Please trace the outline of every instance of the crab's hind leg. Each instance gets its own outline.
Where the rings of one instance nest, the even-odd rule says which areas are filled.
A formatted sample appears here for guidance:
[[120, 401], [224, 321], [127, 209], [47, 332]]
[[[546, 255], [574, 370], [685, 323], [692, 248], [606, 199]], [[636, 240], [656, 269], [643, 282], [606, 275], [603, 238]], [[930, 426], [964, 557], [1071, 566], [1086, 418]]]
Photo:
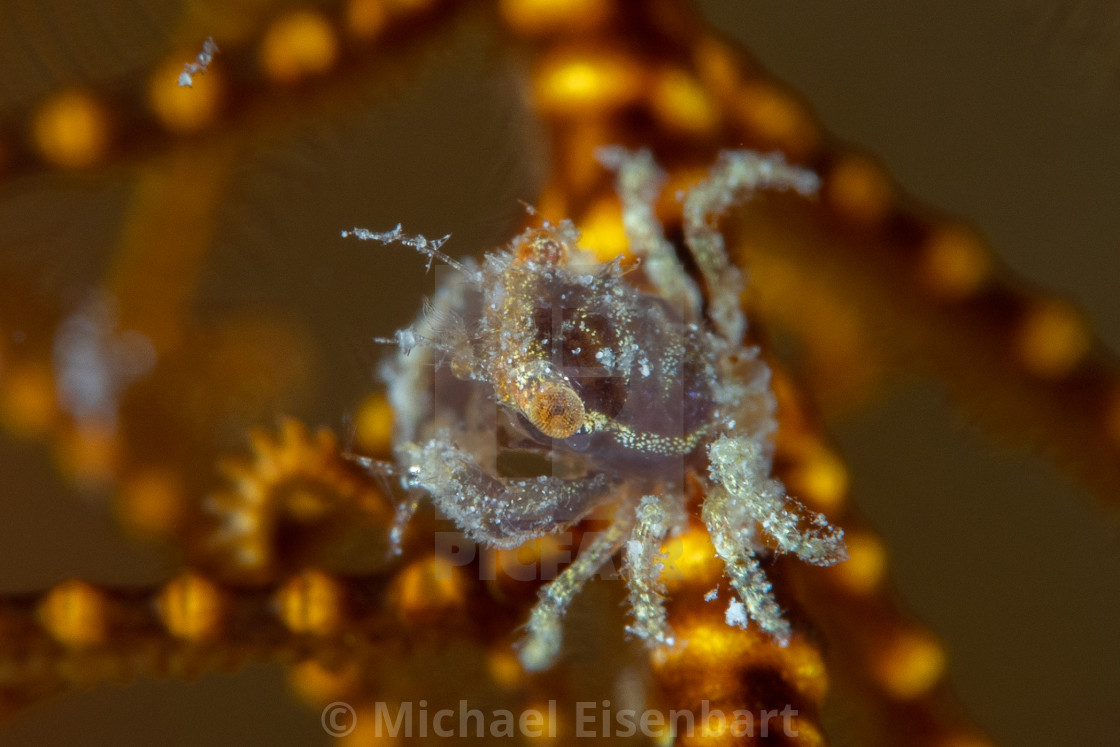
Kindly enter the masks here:
[[717, 553], [724, 562], [732, 584], [743, 606], [732, 604], [728, 611], [728, 622], [744, 628], [751, 618], [783, 644], [789, 640], [789, 626], [773, 596], [771, 586], [754, 553], [754, 533], [756, 525], [776, 542], [779, 551], [793, 553], [803, 560], [816, 565], [830, 565], [847, 558], [842, 529], [831, 527], [820, 513], [802, 523], [799, 511], [800, 505], [788, 497], [781, 482], [770, 477], [770, 464], [760, 445], [753, 439], [721, 436], [709, 448], [709, 474], [714, 484], [703, 504], [702, 515]]
[[790, 638], [790, 628], [772, 592], [772, 585], [761, 567], [753, 549], [754, 541], [751, 528], [738, 525], [732, 518], [736, 512], [728, 508], [733, 499], [726, 490], [717, 487], [711, 490], [703, 505], [702, 518], [717, 554], [723, 562], [732, 587], [739, 599], [730, 603], [727, 613], [727, 624], [745, 628], [750, 620], [754, 620], [761, 628], [775, 637], [784, 646]]
[[722, 436], [709, 446], [710, 477], [725, 489], [729, 497], [726, 511], [744, 526], [756, 521], [764, 532], [775, 540], [780, 551], [794, 553], [803, 561], [816, 565], [832, 565], [847, 558], [843, 530], [830, 526], [823, 514], [813, 514], [806, 523], [801, 521], [802, 504], [787, 496], [784, 485], [780, 481], [769, 476], [771, 465], [761, 446], [753, 439]]
[[572, 600], [581, 589], [618, 550], [630, 535], [634, 525], [633, 509], [621, 505], [607, 530], [595, 536], [593, 540], [558, 577], [539, 591], [539, 601], [530, 614], [526, 635], [521, 643], [519, 657], [522, 664], [528, 671], [540, 671], [550, 667], [559, 652], [562, 639], [562, 620]]

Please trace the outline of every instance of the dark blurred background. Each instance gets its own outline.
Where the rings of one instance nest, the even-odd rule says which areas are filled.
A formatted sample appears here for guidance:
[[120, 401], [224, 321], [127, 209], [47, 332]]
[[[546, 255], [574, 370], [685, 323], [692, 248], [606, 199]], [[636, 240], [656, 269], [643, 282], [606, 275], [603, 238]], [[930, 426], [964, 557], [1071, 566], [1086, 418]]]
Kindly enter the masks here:
[[[807, 97], [832, 133], [882, 158], [902, 185], [924, 201], [977, 222], [1014, 270], [1081, 305], [1108, 346], [1120, 351], [1120, 299], [1115, 289], [1120, 261], [1120, 9], [1102, 1], [950, 0], [934, 3], [711, 0], [700, 5], [710, 21], [749, 47], [763, 64]], [[419, 259], [405, 250], [340, 241], [339, 229], [359, 225], [453, 236], [449, 252], [471, 254], [503, 241], [539, 178], [532, 156], [533, 128], [520, 103], [515, 70], [492, 52], [493, 40], [473, 27], [386, 91], [362, 92], [321, 118], [303, 111], [305, 121], [240, 155], [217, 217], [218, 231], [196, 302], [199, 317], [276, 309], [312, 339], [319, 365], [289, 411], [309, 421], [343, 428], [357, 401], [373, 386], [374, 337], [409, 322], [432, 283]], [[938, 382], [914, 381], [832, 426], [851, 469], [854, 496], [891, 549], [895, 579], [908, 604], [948, 645], [952, 682], [981, 725], [1003, 744], [1114, 744], [1120, 726], [1120, 517], [1036, 455], [994, 444], [948, 401]], [[189, 684], [152, 682], [71, 693], [28, 709], [0, 726], [0, 745], [161, 743], [177, 745], [327, 743], [316, 714], [287, 693], [280, 668], [263, 665]], [[75, 494], [56, 474], [46, 448], [0, 441], [0, 591], [31, 591], [74, 575], [111, 583], [148, 583], [167, 578], [172, 563], [160, 550], [124, 540], [98, 498]], [[163, 56], [184, 9], [176, 3], [8, 0], [0, 8], [0, 111], [77, 81], [105, 85], [146, 71]], [[105, 273], [133, 183], [127, 168], [92, 179], [53, 175], [0, 183], [0, 254], [64, 297], [78, 298]]]

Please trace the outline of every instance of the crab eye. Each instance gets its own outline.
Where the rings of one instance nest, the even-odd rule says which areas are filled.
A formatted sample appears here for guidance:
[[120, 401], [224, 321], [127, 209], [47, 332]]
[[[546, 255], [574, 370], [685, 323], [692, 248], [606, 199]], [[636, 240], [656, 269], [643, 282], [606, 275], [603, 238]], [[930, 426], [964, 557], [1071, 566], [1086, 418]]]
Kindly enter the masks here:
[[517, 242], [515, 252], [516, 262], [521, 263], [531, 261], [548, 265], [562, 265], [566, 263], [569, 255], [569, 247], [550, 230], [538, 229], [522, 236]]
[[582, 425], [585, 417], [584, 406], [578, 395], [570, 387], [560, 384], [549, 384], [542, 387], [530, 397], [527, 406], [523, 408], [524, 414], [534, 426], [544, 434], [553, 438], [566, 438], [576, 433]]

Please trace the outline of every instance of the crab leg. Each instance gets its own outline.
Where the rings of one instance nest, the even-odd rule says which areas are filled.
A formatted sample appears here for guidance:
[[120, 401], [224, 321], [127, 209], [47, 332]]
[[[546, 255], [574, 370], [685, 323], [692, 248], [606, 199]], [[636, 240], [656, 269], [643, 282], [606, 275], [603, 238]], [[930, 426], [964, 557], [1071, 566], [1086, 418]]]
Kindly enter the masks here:
[[634, 525], [633, 509], [622, 507], [606, 531], [597, 535], [590, 545], [582, 549], [574, 561], [551, 582], [539, 591], [540, 600], [532, 611], [527, 625], [528, 631], [521, 645], [519, 657], [523, 666], [529, 671], [538, 671], [548, 668], [555, 659], [562, 641], [561, 622], [570, 603], [582, 588], [615, 553], [629, 536]]
[[630, 603], [634, 620], [627, 630], [651, 644], [673, 645], [674, 639], [666, 620], [666, 611], [664, 601], [665, 585], [662, 579], [661, 544], [670, 528], [670, 518], [661, 499], [654, 494], [642, 498], [637, 510], [637, 525], [632, 539], [627, 542], [626, 557]]

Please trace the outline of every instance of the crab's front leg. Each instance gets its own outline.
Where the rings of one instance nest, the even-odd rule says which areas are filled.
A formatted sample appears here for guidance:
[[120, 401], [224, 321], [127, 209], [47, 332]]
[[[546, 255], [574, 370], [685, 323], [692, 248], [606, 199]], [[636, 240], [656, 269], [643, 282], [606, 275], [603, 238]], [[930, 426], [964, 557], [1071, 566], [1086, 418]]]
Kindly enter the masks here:
[[742, 605], [733, 601], [728, 610], [728, 622], [744, 628], [751, 618], [783, 644], [789, 640], [789, 626], [772, 594], [771, 586], [755, 555], [755, 526], [773, 540], [780, 552], [790, 552], [807, 562], [817, 565], [830, 565], [848, 558], [841, 530], [831, 526], [821, 513], [803, 520], [800, 504], [788, 497], [781, 482], [771, 477], [769, 461], [757, 439], [725, 436], [718, 437], [709, 447], [709, 473], [713, 486], [704, 502], [702, 516], [717, 553], [724, 562], [733, 587]]
[[687, 519], [681, 512], [671, 512], [671, 503], [663, 496], [649, 495], [642, 498], [636, 512], [637, 520], [633, 538], [627, 542], [625, 555], [630, 606], [633, 619], [627, 630], [645, 641], [649, 646], [674, 644], [672, 632], [667, 623], [664, 597], [666, 589], [661, 577], [664, 565], [662, 561], [661, 545], [667, 535], [680, 529]]
[[609, 495], [614, 483], [603, 473], [567, 478], [543, 475], [533, 478], [509, 478], [496, 475], [456, 443], [451, 434], [442, 433], [424, 444], [405, 444], [400, 450], [408, 459], [407, 487], [425, 490], [443, 514], [454, 521], [471, 540], [502, 548], [515, 548], [529, 541], [573, 525]]
[[555, 660], [562, 642], [562, 620], [572, 600], [582, 588], [612, 557], [630, 536], [635, 522], [634, 509], [628, 505], [620, 505], [608, 529], [597, 535], [589, 545], [583, 549], [572, 563], [552, 581], [540, 590], [539, 601], [530, 614], [526, 636], [522, 642], [519, 657], [526, 670], [535, 671], [547, 669]]
[[749, 151], [724, 151], [706, 179], [688, 191], [683, 208], [685, 242], [708, 288], [709, 316], [716, 332], [729, 342], [737, 345], [743, 338], [747, 323], [739, 302], [744, 282], [740, 271], [728, 258], [723, 237], [715, 225], [716, 219], [733, 205], [760, 190], [794, 191], [805, 196], [815, 195], [819, 187], [819, 178], [813, 171], [787, 164], [780, 153], [764, 155]]
[[522, 644], [520, 658], [526, 669], [538, 671], [551, 665], [559, 651], [562, 639], [561, 624], [570, 602], [588, 581], [624, 546], [630, 605], [634, 620], [627, 630], [652, 645], [674, 645], [672, 633], [667, 623], [664, 602], [665, 589], [661, 577], [661, 545], [666, 536], [681, 527], [686, 518], [682, 512], [674, 511], [672, 503], [662, 496], [646, 495], [635, 508], [629, 501], [620, 505], [608, 529], [597, 536], [556, 579], [541, 589], [540, 600], [530, 615], [527, 635]]
[[[389, 541], [389, 553], [394, 556], [399, 556], [402, 552], [404, 534], [408, 525], [420, 506], [423, 498], [423, 492], [414, 488], [410, 489], [406, 488], [405, 496], [395, 501], [394, 517], [390, 526]], [[344, 458], [359, 466], [380, 483], [387, 495], [393, 495], [394, 490], [390, 487], [399, 477], [395, 464], [365, 456], [344, 452]]]
[[689, 322], [697, 321], [703, 308], [700, 290], [688, 274], [671, 243], [666, 237], [661, 223], [656, 216], [656, 202], [667, 176], [657, 165], [648, 149], [630, 151], [620, 146], [601, 147], [596, 154], [601, 164], [617, 172], [617, 190], [623, 205], [623, 222], [630, 250], [644, 262], [644, 272], [659, 296], [680, 312], [682, 318]]

